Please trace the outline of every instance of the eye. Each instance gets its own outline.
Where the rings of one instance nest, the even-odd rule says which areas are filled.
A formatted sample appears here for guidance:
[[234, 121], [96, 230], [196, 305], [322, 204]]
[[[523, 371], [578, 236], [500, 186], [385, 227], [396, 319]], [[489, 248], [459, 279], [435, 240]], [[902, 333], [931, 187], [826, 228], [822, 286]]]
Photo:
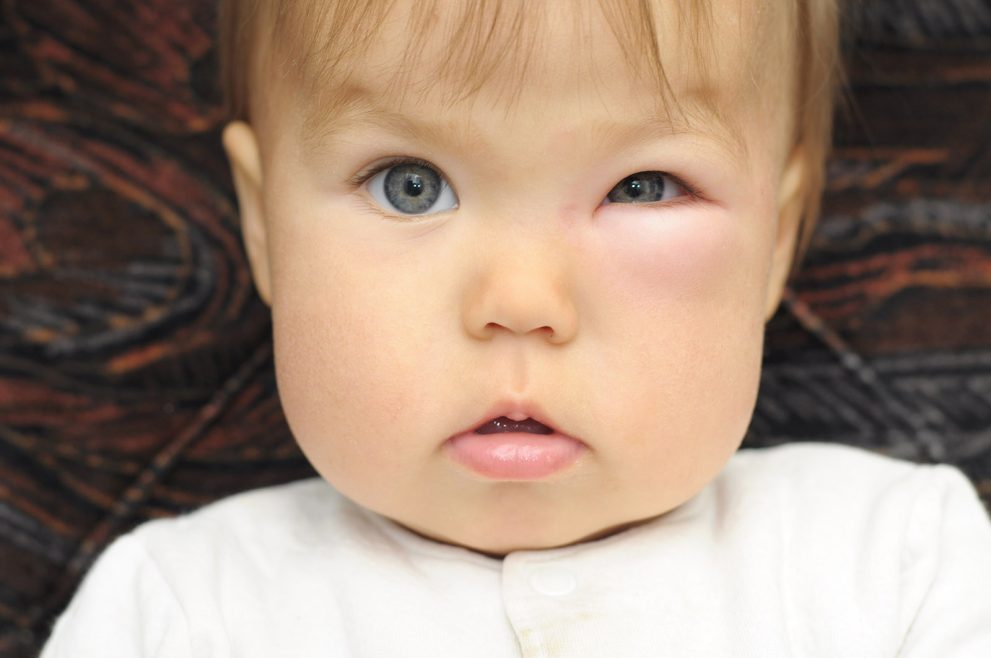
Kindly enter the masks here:
[[668, 174], [656, 171], [643, 171], [628, 176], [616, 184], [608, 194], [606, 203], [621, 203], [646, 204], [673, 199], [689, 194], [684, 185]]
[[387, 166], [368, 178], [368, 192], [383, 209], [406, 215], [422, 215], [440, 212], [458, 207], [458, 201], [453, 191], [447, 182], [437, 170], [425, 162], [413, 161], [402, 161]]

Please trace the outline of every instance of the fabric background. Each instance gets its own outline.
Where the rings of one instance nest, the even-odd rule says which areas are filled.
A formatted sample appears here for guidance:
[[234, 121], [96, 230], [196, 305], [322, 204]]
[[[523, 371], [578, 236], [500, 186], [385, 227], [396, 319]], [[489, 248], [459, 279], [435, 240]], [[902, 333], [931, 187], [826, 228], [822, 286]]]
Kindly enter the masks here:
[[[215, 8], [211, 0], [0, 0], [0, 657], [33, 656], [95, 555], [114, 537], [146, 519], [176, 514], [234, 492], [311, 475], [285, 424], [275, 392], [268, 312], [253, 290], [240, 240], [232, 188], [219, 144], [221, 114], [215, 78]], [[859, 36], [852, 45], [850, 74], [855, 110], [840, 112], [823, 219], [803, 268], [793, 280], [781, 309], [769, 324], [761, 392], [746, 444], [765, 445], [812, 440], [845, 443], [912, 460], [957, 464], [972, 478], [987, 505], [991, 499], [991, 0], [869, 0], [853, 13]]]

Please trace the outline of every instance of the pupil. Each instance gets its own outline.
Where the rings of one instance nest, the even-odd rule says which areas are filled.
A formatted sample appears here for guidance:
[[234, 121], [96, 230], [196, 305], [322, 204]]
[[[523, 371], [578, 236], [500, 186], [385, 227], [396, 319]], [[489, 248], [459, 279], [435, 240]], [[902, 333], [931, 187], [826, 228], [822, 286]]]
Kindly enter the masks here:
[[444, 183], [439, 174], [430, 167], [413, 163], [402, 163], [390, 167], [383, 183], [384, 191], [388, 204], [400, 212], [406, 214], [420, 214], [430, 210], [440, 197], [444, 189]]
[[416, 197], [422, 194], [424, 185], [421, 177], [416, 174], [410, 174], [406, 180], [405, 185], [405, 192], [411, 196]]
[[665, 182], [663, 173], [655, 171], [638, 172], [623, 179], [611, 190], [607, 197], [610, 202], [644, 204], [662, 200], [665, 198]]

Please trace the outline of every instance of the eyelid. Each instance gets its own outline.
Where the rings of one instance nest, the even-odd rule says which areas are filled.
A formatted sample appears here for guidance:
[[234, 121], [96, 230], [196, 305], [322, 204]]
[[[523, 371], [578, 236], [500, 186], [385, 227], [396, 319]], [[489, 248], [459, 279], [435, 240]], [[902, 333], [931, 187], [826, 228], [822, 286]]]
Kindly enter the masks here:
[[453, 186], [446, 175], [439, 167], [432, 163], [423, 159], [411, 156], [393, 156], [369, 166], [355, 174], [348, 182], [355, 187], [358, 187], [377, 174], [385, 170], [398, 165], [407, 164], [414, 164], [423, 167], [432, 169], [438, 173], [441, 177], [453, 190]]

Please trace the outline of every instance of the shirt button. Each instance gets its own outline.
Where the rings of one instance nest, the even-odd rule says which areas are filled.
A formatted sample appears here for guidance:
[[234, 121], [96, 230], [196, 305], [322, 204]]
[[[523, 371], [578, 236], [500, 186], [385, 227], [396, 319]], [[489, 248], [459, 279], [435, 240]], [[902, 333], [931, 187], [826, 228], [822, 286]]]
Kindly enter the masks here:
[[530, 584], [537, 592], [549, 596], [561, 596], [566, 595], [574, 591], [577, 585], [577, 579], [571, 571], [559, 566], [545, 565], [534, 570], [530, 577]]

